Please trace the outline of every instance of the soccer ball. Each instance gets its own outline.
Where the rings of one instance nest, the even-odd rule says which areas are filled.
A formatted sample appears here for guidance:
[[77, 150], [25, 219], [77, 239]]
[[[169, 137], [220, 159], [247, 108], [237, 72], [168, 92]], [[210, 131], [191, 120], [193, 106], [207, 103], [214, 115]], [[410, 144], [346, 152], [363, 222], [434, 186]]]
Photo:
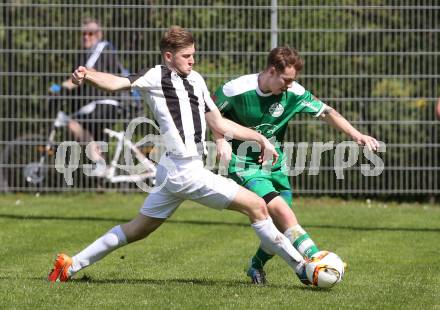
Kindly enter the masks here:
[[325, 251], [320, 251], [311, 258], [306, 265], [306, 274], [308, 279], [313, 286], [324, 288], [329, 288], [335, 285], [341, 281], [344, 275], [344, 264], [340, 257], [333, 252]]

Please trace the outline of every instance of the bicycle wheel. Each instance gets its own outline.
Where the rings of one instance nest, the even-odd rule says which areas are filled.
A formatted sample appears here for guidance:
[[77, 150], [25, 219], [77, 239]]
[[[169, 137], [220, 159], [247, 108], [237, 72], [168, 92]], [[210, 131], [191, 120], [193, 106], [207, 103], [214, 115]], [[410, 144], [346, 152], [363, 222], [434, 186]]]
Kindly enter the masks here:
[[26, 191], [41, 190], [47, 188], [49, 185], [48, 181], [50, 172], [54, 166], [54, 150], [45, 151], [46, 138], [44, 135], [32, 134], [20, 137], [7, 146], [4, 151], [0, 156], [1, 169], [0, 170], [0, 191]]

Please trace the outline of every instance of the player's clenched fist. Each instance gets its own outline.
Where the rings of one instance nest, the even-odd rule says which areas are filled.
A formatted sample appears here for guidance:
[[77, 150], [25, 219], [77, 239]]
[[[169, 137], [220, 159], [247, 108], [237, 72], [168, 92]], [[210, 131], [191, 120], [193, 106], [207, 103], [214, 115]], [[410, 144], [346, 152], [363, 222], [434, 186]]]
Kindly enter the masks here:
[[72, 77], [72, 82], [77, 85], [79, 86], [83, 84], [84, 82], [85, 77], [87, 73], [87, 68], [82, 66], [80, 66], [73, 72]]

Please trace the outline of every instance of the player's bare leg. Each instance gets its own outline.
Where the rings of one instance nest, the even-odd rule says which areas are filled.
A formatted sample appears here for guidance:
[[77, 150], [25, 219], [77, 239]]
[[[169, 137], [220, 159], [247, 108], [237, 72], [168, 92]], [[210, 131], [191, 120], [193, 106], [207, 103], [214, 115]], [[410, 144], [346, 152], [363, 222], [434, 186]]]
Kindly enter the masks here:
[[154, 231], [158, 228], [164, 223], [166, 219], [154, 218], [141, 214], [137, 214], [139, 215], [131, 221], [125, 224], [122, 224], [121, 227], [125, 234], [128, 244], [145, 238]]

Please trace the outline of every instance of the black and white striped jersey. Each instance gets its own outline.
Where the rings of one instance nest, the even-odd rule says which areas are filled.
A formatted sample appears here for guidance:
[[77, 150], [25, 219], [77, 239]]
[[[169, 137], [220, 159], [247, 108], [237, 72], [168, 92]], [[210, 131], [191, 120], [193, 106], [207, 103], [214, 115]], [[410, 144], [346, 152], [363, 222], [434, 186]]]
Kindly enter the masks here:
[[175, 72], [163, 65], [158, 65], [153, 68], [135, 75], [129, 76], [132, 88], [140, 91], [147, 102], [159, 126], [163, 141], [165, 144], [167, 152], [177, 157], [190, 157], [199, 156], [206, 153], [205, 133], [206, 129], [205, 113], [217, 109], [211, 98], [205, 82], [202, 76], [193, 70], [187, 77], [180, 76]]

